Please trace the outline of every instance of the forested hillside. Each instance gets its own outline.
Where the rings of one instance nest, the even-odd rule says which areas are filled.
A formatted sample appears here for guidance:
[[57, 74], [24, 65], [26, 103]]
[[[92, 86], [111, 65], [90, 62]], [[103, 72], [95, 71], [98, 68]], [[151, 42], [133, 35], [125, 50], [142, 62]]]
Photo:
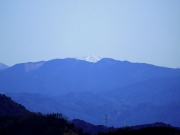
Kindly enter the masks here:
[[12, 100], [10, 100], [12, 99], [8, 97], [3, 94], [0, 94], [0, 117], [4, 116], [19, 115], [25, 114], [29, 113], [28, 109], [27, 111], [25, 107], [20, 104], [17, 103]]

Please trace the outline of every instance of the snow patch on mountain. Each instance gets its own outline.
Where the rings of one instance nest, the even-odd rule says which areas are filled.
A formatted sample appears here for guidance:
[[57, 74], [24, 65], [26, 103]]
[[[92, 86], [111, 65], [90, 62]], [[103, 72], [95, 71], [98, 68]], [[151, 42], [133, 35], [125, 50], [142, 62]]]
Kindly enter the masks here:
[[25, 64], [25, 71], [27, 72], [38, 69], [40, 67], [44, 64], [44, 61], [39, 61], [41, 62], [29, 62]]
[[84, 60], [90, 62], [96, 62], [100, 60], [102, 58], [94, 55], [87, 55], [89, 56], [78, 57], [74, 57], [79, 60]]

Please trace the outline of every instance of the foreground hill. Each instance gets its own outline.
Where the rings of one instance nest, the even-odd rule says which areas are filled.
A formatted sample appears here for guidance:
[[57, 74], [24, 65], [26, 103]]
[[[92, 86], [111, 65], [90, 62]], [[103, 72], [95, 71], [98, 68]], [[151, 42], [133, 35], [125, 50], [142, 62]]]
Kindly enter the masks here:
[[74, 127], [74, 124], [71, 124], [66, 121], [62, 116], [61, 114], [56, 114], [42, 115], [41, 113], [35, 114], [37, 113], [30, 113], [22, 116], [1, 117], [3, 118], [0, 117], [0, 134], [3, 135], [22, 135], [20, 134], [27, 135], [25, 134], [32, 135], [74, 135], [83, 135], [82, 130], [81, 133]]
[[0, 114], [1, 114], [0, 119], [0, 134], [5, 135], [9, 135], [10, 134], [14, 135], [27, 134], [31, 135], [38, 134], [45, 135], [49, 134], [54, 135], [88, 135], [93, 134], [104, 135], [121, 134], [123, 135], [126, 134], [134, 135], [139, 134], [148, 134], [150, 133], [154, 135], [159, 134], [163, 134], [167, 135], [174, 134], [179, 134], [180, 130], [169, 125], [163, 123], [159, 123], [143, 125], [133, 126], [134, 127], [115, 128], [111, 127], [109, 128], [102, 125], [94, 126], [96, 125], [91, 124], [81, 120], [75, 119], [72, 121], [68, 121], [68, 118], [62, 114], [61, 113], [57, 113], [49, 114], [44, 115], [40, 113], [34, 113], [30, 112], [27, 110], [21, 105], [16, 103], [9, 98], [4, 95], [0, 95], [0, 111], [1, 109]]
[[81, 120], [75, 119], [74, 118], [73, 122], [77, 127], [81, 127], [84, 131], [86, 133], [92, 134], [94, 135], [98, 134], [99, 135], [146, 135], [144, 134], [153, 135], [161, 135], [159, 134], [168, 135], [173, 135], [180, 134], [180, 128], [176, 127], [172, 127], [171, 125], [160, 122], [156, 122], [151, 124], [147, 124], [132, 126], [127, 126], [119, 128], [109, 127], [104, 126], [100, 125], [94, 126], [96, 125], [91, 124]]
[[28, 109], [27, 111], [25, 107], [11, 100], [11, 98], [7, 97], [4, 95], [0, 94], [0, 117], [3, 116], [19, 115], [25, 114], [29, 113]]
[[[2, 102], [7, 106], [11, 105], [11, 108], [8, 109], [12, 111], [10, 112], [15, 112], [14, 115], [12, 114], [0, 117], [0, 134], [5, 135], [10, 135], [8, 134], [15, 135], [26, 134], [31, 135], [38, 134], [45, 135], [49, 134], [54, 135], [84, 135], [97, 134], [101, 135], [108, 134], [123, 134], [121, 135], [128, 134], [147, 134], [151, 133], [155, 135], [158, 134], [166, 134], [164, 135], [176, 134], [180, 133], [179, 129], [170, 126], [162, 123], [158, 124], [141, 125], [132, 127], [118, 128], [108, 128], [102, 125], [96, 126], [94, 125], [81, 120], [76, 119], [72, 121], [68, 121], [66, 116], [62, 115], [64, 114], [58, 113], [48, 114], [44, 115], [40, 113], [25, 113], [20, 115], [16, 115], [16, 111], [12, 110], [20, 109], [16, 102], [11, 103], [12, 101], [11, 99], [6, 97], [5, 95], [1, 95], [1, 99], [6, 99]], [[2, 110], [1, 105], [0, 108]]]
[[44, 115], [40, 113], [34, 113], [30, 112], [27, 110], [21, 105], [13, 101], [9, 98], [7, 96], [3, 95], [0, 94], [0, 134], [3, 135], [10, 135], [8, 134], [15, 135], [26, 134], [31, 135], [38, 134], [45, 135], [49, 134], [54, 135], [64, 134], [65, 135], [76, 135], [80, 134], [83, 135], [83, 134], [82, 130], [77, 129], [73, 124], [67, 121], [67, 117], [60, 113], [48, 114]]
[[180, 134], [180, 130], [177, 129], [172, 127], [146, 127], [141, 129], [135, 130], [130, 127], [125, 127], [127, 128], [120, 128], [113, 131], [111, 131], [104, 133], [100, 133], [97, 135], [147, 135], [145, 134], [152, 135], [176, 135]]

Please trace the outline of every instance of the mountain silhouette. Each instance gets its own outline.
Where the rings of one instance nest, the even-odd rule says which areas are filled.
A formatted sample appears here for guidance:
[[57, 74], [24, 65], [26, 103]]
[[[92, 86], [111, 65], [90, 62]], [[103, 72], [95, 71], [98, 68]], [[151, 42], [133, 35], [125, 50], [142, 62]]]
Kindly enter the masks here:
[[76, 91], [91, 91], [95, 92], [104, 91], [135, 83], [154, 78], [161, 77], [175, 77], [180, 75], [180, 69], [175, 69], [155, 66], [153, 65], [136, 63], [132, 63], [125, 61], [119, 61], [107, 58], [102, 59], [95, 63], [88, 62], [74, 59], [70, 58], [65, 59], [58, 59], [52, 60], [45, 62], [27, 63], [17, 64], [7, 69], [0, 73], [0, 93], [9, 92], [40, 92], [54, 95]]
[[130, 126], [133, 125], [151, 123], [158, 121], [168, 123], [174, 126], [180, 126], [180, 119], [179, 115], [180, 111], [179, 101], [180, 93], [180, 69], [167, 68], [143, 63], [133, 63], [126, 61], [120, 61], [108, 58], [104, 58], [95, 63], [71, 58], [67, 58], [65, 59], [56, 59], [48, 61], [32, 62], [17, 64], [0, 72], [0, 92], [5, 93], [15, 101], [23, 105], [31, 111], [46, 113], [60, 112], [68, 116], [72, 119], [76, 118], [84, 120], [94, 124], [100, 125], [105, 124], [104, 120], [105, 114], [108, 114], [109, 120], [109, 126], [122, 126], [126, 124]]

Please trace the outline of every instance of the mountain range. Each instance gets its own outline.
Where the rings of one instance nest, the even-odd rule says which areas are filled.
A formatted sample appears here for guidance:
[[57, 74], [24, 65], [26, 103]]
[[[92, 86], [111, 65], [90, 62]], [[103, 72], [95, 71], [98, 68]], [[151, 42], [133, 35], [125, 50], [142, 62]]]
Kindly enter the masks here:
[[94, 124], [105, 124], [105, 114], [108, 114], [108, 126], [114, 126], [133, 125], [151, 123], [158, 121], [168, 123], [174, 126], [180, 126], [180, 69], [176, 69], [156, 66], [154, 65], [142, 63], [133, 63], [126, 61], [121, 61], [108, 58], [103, 58], [96, 62], [89, 62], [72, 58], [68, 58], [64, 59], [56, 59], [48, 61], [30, 62], [17, 64], [1, 71], [0, 74], [0, 93], [5, 93], [17, 102], [25, 106], [28, 110], [32, 111], [45, 113], [56, 112], [61, 112], [72, 119], [76, 118], [84, 120]]

